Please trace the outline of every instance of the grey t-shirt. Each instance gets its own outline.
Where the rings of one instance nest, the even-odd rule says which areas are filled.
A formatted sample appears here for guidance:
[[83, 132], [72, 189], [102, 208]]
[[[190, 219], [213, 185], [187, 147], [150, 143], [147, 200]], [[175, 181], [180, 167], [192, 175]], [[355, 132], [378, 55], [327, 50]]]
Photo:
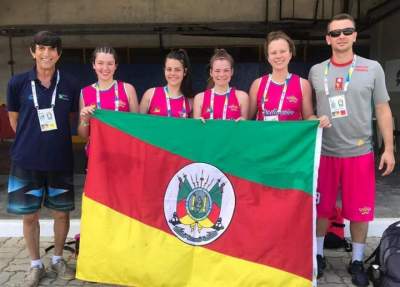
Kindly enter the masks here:
[[[327, 115], [332, 123], [332, 127], [324, 129], [322, 143], [322, 154], [327, 156], [346, 157], [359, 156], [367, 153], [372, 150], [372, 109], [374, 105], [390, 101], [386, 88], [385, 77], [382, 67], [378, 62], [357, 56], [354, 70], [345, 97], [348, 116], [340, 118], [332, 118], [330, 109], [329, 100], [325, 93], [324, 84], [324, 72], [329, 60], [323, 62], [315, 65], [311, 69], [309, 75], [309, 80], [316, 94], [317, 110], [318, 116]], [[329, 68], [328, 79], [329, 97], [344, 94], [340, 84], [343, 83], [343, 88], [351, 64], [344, 66], [337, 66], [331, 63]]]

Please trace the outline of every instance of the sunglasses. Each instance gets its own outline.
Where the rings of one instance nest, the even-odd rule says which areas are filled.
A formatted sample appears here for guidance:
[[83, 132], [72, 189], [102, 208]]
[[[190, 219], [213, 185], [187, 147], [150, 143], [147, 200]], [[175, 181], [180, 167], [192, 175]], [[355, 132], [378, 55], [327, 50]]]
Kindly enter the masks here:
[[355, 28], [343, 28], [345, 29], [340, 29], [329, 31], [328, 34], [329, 36], [334, 38], [339, 37], [342, 32], [345, 36], [349, 36], [351, 35], [355, 32]]

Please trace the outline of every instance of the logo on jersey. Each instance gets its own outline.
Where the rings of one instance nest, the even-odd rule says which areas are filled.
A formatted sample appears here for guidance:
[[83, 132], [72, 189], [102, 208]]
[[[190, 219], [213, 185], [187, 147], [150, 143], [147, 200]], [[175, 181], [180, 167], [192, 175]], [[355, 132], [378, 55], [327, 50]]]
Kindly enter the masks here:
[[296, 96], [292, 95], [290, 96], [288, 96], [287, 99], [290, 103], [297, 103], [298, 102], [298, 98]]

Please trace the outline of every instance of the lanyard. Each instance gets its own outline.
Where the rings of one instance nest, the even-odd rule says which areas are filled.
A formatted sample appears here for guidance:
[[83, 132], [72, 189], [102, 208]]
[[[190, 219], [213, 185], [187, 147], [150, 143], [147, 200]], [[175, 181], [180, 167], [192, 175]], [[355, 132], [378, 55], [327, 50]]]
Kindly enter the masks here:
[[[114, 103], [115, 101], [115, 111], [119, 111], [119, 100], [118, 85], [117, 81], [114, 81], [114, 90], [115, 98]], [[96, 92], [96, 105], [98, 109], [101, 109], [100, 96], [100, 91], [99, 84], [97, 83], [95, 84]]]
[[[229, 99], [230, 91], [231, 93], [231, 89], [229, 86], [225, 94], [225, 98], [224, 102], [222, 118], [224, 120], [226, 119], [228, 103]], [[215, 93], [214, 89], [211, 90], [210, 105], [210, 119], [214, 119], [214, 101]]]
[[[354, 55], [353, 60], [350, 67], [349, 68], [348, 73], [346, 77], [346, 80], [343, 91], [344, 91], [344, 95], [347, 92], [350, 81], [355, 67], [356, 59], [356, 55]], [[324, 87], [326, 96], [329, 97], [328, 77], [329, 69], [331, 61], [329, 60], [325, 68], [324, 73]]]
[[[264, 92], [263, 96], [261, 100], [261, 104], [262, 112], [264, 117], [267, 116], [267, 112], [265, 107], [265, 103], [268, 97], [268, 92], [270, 84], [272, 80], [272, 76], [273, 75], [269, 74], [268, 78]], [[292, 75], [293, 74], [289, 73], [286, 78], [285, 80], [283, 89], [280, 98], [277, 113], [277, 115], [279, 115], [282, 109], [284, 99], [286, 94], [289, 81]]]
[[[171, 98], [168, 87], [166, 86], [164, 86], [164, 90], [166, 97], [167, 115], [169, 117], [173, 116], [172, 115], [171, 106], [170, 100]], [[187, 110], [185, 98], [182, 95], [183, 99], [181, 112], [182, 117], [187, 117]]]
[[[35, 82], [33, 79], [31, 82], [32, 93], [33, 97], [34, 105], [37, 110], [39, 110], [39, 104], [38, 104], [36, 88]], [[51, 107], [52, 108], [54, 108], [58, 84], [60, 79], [59, 72], [57, 69], [57, 73], [56, 84], [52, 94]]]

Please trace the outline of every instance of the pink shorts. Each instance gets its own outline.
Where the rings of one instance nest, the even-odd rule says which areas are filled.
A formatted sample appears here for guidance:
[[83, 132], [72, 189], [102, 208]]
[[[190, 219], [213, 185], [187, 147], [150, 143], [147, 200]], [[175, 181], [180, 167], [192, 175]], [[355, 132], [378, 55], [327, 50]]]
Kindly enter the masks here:
[[372, 152], [361, 156], [343, 158], [328, 156], [321, 156], [319, 171], [317, 191], [317, 214], [318, 218], [329, 218], [334, 214], [339, 187], [342, 192], [342, 213], [343, 217], [351, 221], [357, 221], [364, 222], [374, 220], [375, 186], [375, 174], [374, 155]]

